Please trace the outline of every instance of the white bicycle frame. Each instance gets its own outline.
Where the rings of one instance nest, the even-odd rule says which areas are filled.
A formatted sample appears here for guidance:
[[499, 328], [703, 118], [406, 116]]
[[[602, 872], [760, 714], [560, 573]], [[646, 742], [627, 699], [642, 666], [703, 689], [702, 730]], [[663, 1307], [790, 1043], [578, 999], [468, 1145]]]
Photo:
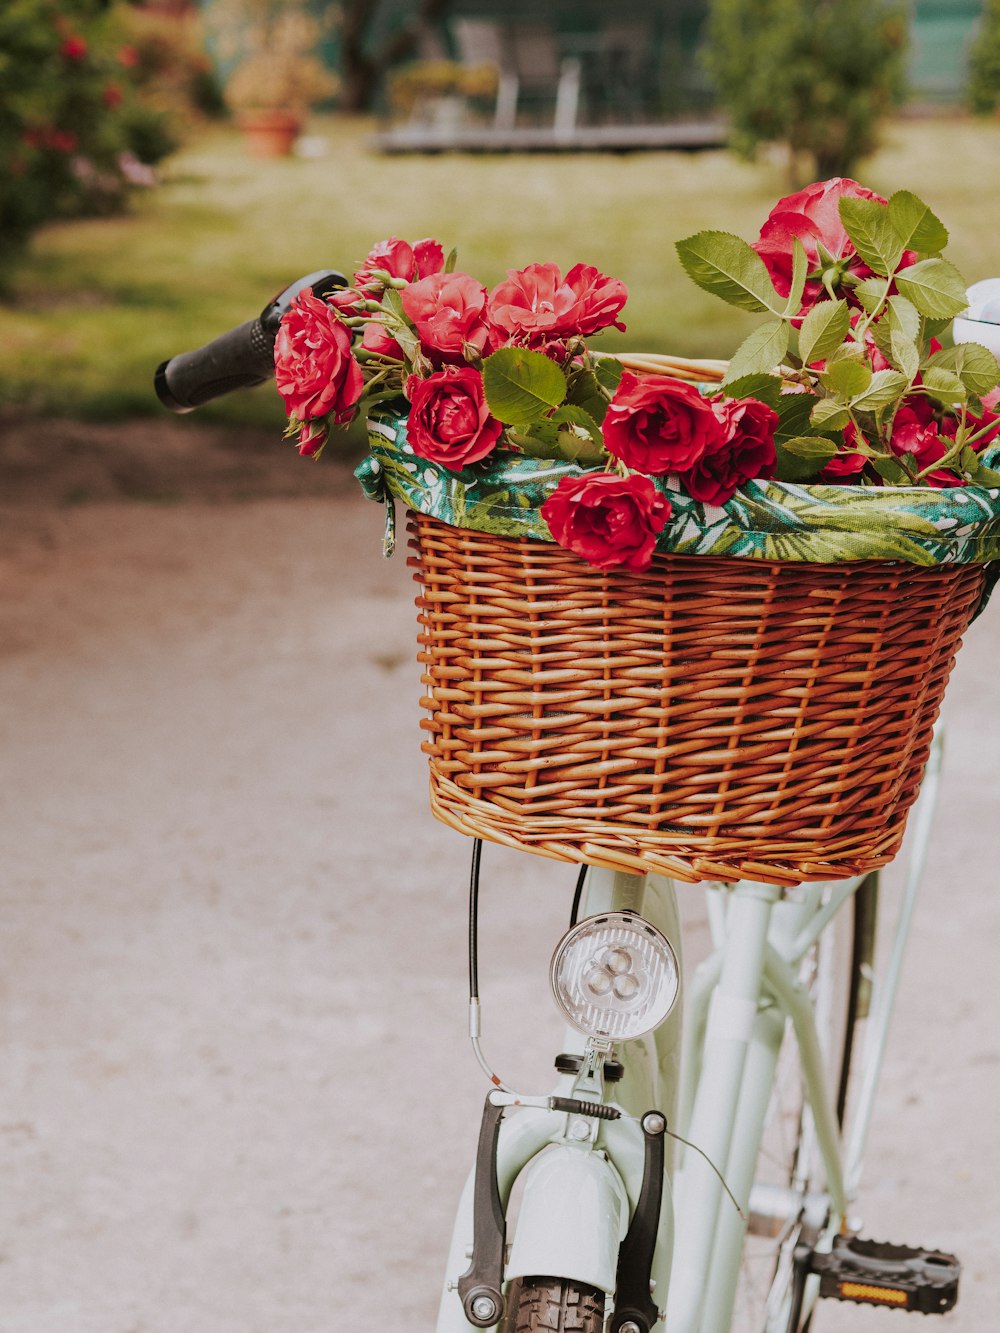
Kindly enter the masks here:
[[[644, 1136], [638, 1119], [654, 1108], [694, 1147], [668, 1155], [652, 1270], [652, 1298], [671, 1333], [717, 1333], [730, 1327], [749, 1213], [755, 1209], [754, 1178], [781, 1042], [789, 1024], [798, 1047], [805, 1091], [827, 1185], [821, 1200], [764, 1200], [768, 1208], [786, 1209], [790, 1224], [809, 1202], [825, 1229], [816, 1248], [829, 1248], [856, 1196], [895, 996], [929, 839], [940, 771], [941, 737], [937, 734], [908, 834], [909, 864], [887, 962], [875, 985], [851, 1119], [841, 1136], [811, 999], [798, 980], [799, 965], [825, 929], [857, 891], [863, 879], [804, 885], [791, 891], [755, 882], [705, 886], [714, 948], [663, 1025], [624, 1050], [625, 1074], [607, 1099], [625, 1114], [616, 1121], [601, 1121], [532, 1106], [504, 1117], [497, 1142], [497, 1180], [504, 1209], [519, 1177], [524, 1187], [504, 1279], [542, 1275], [589, 1284], [614, 1296], [618, 1250], [638, 1201], [644, 1166]], [[664, 878], [590, 870], [580, 918], [609, 911], [635, 910], [668, 936], [681, 962], [681, 934], [675, 885]], [[456, 1285], [472, 1254], [475, 1172], [471, 1172], [457, 1211], [436, 1333], [469, 1333]], [[585, 1066], [582, 1075], [562, 1075], [556, 1095], [601, 1100], [604, 1086]], [[583, 1035], [569, 1028], [562, 1050], [584, 1054]], [[816, 1288], [808, 1287], [805, 1310], [816, 1300]]]

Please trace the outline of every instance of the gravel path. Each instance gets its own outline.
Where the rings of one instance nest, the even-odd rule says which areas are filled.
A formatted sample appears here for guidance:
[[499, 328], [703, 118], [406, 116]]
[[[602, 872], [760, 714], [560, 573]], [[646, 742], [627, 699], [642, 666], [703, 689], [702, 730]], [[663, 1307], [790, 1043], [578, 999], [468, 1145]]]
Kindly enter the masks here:
[[[291, 495], [226, 502], [143, 503], [97, 487], [97, 501], [68, 508], [56, 482], [41, 496], [25, 483], [0, 513], [0, 790], [3, 794], [0, 1016], [0, 1333], [339, 1333], [348, 1328], [431, 1328], [451, 1212], [475, 1140], [483, 1083], [465, 1044], [464, 889], [468, 844], [429, 818], [419, 743], [412, 590], [404, 559], [380, 560], [381, 511], [359, 500], [344, 470], [331, 467], [322, 496]], [[868, 1235], [954, 1248], [967, 1264], [963, 1300], [945, 1327], [993, 1333], [996, 1301], [988, 1282], [1000, 1269], [996, 1104], [1000, 1087], [1000, 897], [993, 887], [1000, 792], [1000, 717], [993, 699], [1000, 649], [1000, 607], [970, 632], [951, 690], [948, 769], [937, 845], [910, 955], [863, 1202]], [[543, 1087], [559, 1029], [544, 984], [548, 952], [563, 927], [573, 871], [488, 849], [483, 935], [485, 1041], [497, 1066], [520, 1084]], [[895, 1327], [886, 1313], [825, 1307], [816, 1332]]]

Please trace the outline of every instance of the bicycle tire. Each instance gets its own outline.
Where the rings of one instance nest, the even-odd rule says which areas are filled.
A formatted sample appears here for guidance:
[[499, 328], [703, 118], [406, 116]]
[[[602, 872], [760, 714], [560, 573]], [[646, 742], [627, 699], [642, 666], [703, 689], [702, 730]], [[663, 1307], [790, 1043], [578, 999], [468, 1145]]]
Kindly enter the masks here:
[[[820, 1035], [829, 1059], [831, 1082], [839, 1122], [843, 1125], [851, 1094], [851, 1073], [858, 1024], [867, 1014], [869, 964], [872, 957], [879, 877], [875, 872], [863, 881], [854, 896], [853, 911], [845, 907], [823, 937], [811, 965], [816, 970], [810, 982], [817, 1004], [826, 1010], [817, 1014]], [[732, 1325], [733, 1333], [810, 1333], [815, 1306], [805, 1311], [793, 1280], [792, 1253], [801, 1232], [801, 1222], [794, 1222], [774, 1240], [770, 1256], [760, 1257], [767, 1246], [757, 1246], [759, 1262], [770, 1267], [770, 1277], [764, 1290], [748, 1278], [744, 1259]], [[818, 1152], [811, 1138], [810, 1116], [803, 1095], [796, 1043], [787, 1032], [780, 1056], [792, 1085], [793, 1108], [780, 1110], [780, 1115], [795, 1126], [785, 1145], [784, 1182], [805, 1190], [822, 1185]], [[780, 1065], [775, 1078], [775, 1098], [790, 1095], [782, 1090], [782, 1071]], [[779, 1115], [773, 1098], [767, 1114], [772, 1128]], [[759, 1238], [747, 1237], [745, 1256], [749, 1254]], [[762, 1160], [768, 1150], [764, 1142], [758, 1161]]]
[[513, 1284], [509, 1296], [509, 1312], [504, 1333], [601, 1333], [604, 1324], [606, 1296], [604, 1292], [596, 1288], [569, 1280], [542, 1276], [524, 1277]]

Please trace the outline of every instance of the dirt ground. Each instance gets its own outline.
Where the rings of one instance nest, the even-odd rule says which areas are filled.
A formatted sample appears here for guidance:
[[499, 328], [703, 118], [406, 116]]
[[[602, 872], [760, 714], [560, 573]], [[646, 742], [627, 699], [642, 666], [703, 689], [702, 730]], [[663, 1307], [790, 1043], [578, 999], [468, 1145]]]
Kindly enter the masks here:
[[[432, 1328], [450, 1215], [474, 1146], [484, 1085], [465, 1042], [465, 889], [468, 843], [430, 819], [419, 740], [412, 590], [404, 556], [381, 560], [381, 509], [364, 501], [342, 462], [304, 463], [270, 434], [232, 433], [161, 420], [110, 427], [0, 421], [0, 852], [4, 869], [0, 949], [0, 1333], [340, 1333], [349, 1328]], [[966, 1263], [960, 1307], [942, 1323], [963, 1333], [994, 1333], [1000, 1256], [996, 1108], [1000, 1091], [1000, 899], [995, 880], [1000, 783], [1000, 716], [995, 705], [1000, 606], [971, 629], [947, 703], [948, 754], [938, 836], [909, 955], [860, 1210], [873, 1237], [953, 1248]], [[544, 1090], [560, 1030], [545, 985], [547, 957], [565, 922], [573, 871], [487, 848], [483, 931], [484, 1042], [496, 1065], [517, 1085]], [[900, 1315], [824, 1306], [816, 1333], [895, 1328]]]

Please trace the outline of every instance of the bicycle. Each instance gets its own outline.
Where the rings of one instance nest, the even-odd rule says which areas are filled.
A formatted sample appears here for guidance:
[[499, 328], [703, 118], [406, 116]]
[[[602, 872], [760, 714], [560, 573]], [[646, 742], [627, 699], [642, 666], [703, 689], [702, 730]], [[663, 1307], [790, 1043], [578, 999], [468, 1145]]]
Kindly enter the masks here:
[[[481, 1040], [477, 953], [480, 841], [474, 842], [469, 911], [469, 1036], [489, 1083], [475, 1160], [458, 1208], [438, 1317], [437, 1333], [496, 1327], [506, 1333], [598, 1333], [606, 1324], [611, 1333], [712, 1333], [744, 1329], [767, 1333], [807, 1333], [820, 1300], [828, 1299], [944, 1314], [956, 1303], [961, 1265], [946, 1252], [864, 1241], [851, 1219], [897, 985], [929, 838], [940, 765], [940, 738], [933, 746], [912, 823], [912, 861], [884, 973], [873, 977], [879, 872], [791, 887], [748, 879], [704, 886], [714, 949], [693, 975], [683, 1013], [684, 970], [677, 888], [670, 876], [590, 865], [579, 873], [569, 930], [554, 950], [550, 986], [567, 1023], [554, 1091], [540, 1094], [514, 1089], [491, 1067]], [[320, 293], [344, 284], [340, 275], [328, 270], [293, 283], [261, 316], [200, 350], [162, 365], [156, 387], [163, 403], [179, 411], [270, 374], [270, 344], [284, 308], [307, 286]]]

